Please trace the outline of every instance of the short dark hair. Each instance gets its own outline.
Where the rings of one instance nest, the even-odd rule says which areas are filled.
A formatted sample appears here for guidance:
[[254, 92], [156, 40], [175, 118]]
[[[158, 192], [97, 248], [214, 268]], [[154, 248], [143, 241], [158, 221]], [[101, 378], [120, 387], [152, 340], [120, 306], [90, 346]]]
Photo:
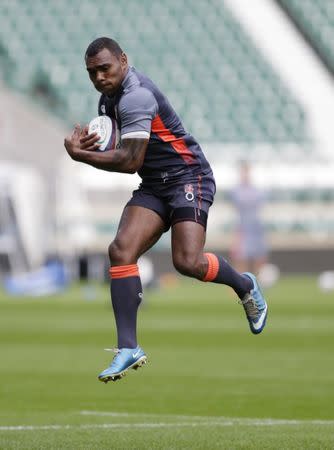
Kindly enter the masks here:
[[124, 52], [116, 41], [110, 38], [106, 37], [100, 37], [91, 42], [87, 48], [87, 49], [85, 53], [85, 59], [88, 57], [92, 57], [94, 56], [102, 50], [106, 48], [107, 49], [113, 54], [118, 57]]

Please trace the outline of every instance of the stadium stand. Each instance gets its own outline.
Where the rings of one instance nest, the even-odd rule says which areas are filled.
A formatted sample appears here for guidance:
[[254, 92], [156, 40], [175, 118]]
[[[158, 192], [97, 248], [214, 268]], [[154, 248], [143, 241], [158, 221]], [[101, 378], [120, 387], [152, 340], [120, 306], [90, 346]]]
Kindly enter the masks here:
[[0, 23], [0, 52], [5, 80], [9, 85], [45, 102], [50, 109], [69, 124], [78, 121], [86, 122], [95, 113], [97, 96], [92, 89], [83, 65], [83, 54], [88, 43], [97, 36], [111, 35], [120, 42], [129, 56], [131, 63], [148, 74], [166, 92], [188, 128], [201, 142], [248, 143], [267, 143], [275, 144], [290, 143], [304, 144], [309, 139], [303, 110], [294, 97], [256, 48], [221, 0], [210, 0], [196, 3], [196, 8], [192, 8], [192, 0], [170, 0], [164, 3], [149, 0], [120, 2], [116, 1], [109, 2], [82, 0], [47, 2], [40, 0], [8, 0], [3, 2]]
[[[2, 0], [0, 20], [0, 73], [7, 85], [46, 107], [49, 112], [60, 118], [67, 129], [78, 121], [85, 123], [96, 114], [98, 95], [92, 87], [85, 70], [83, 56], [88, 43], [98, 36], [107, 35], [119, 41], [128, 55], [131, 63], [150, 76], [168, 96], [186, 126], [210, 152], [210, 159], [213, 163], [219, 188], [215, 207], [210, 216], [210, 246], [228, 246], [229, 233], [235, 228], [235, 216], [223, 193], [232, 185], [233, 163], [252, 154], [256, 163], [266, 162], [259, 177], [270, 192], [270, 204], [263, 215], [267, 229], [271, 234], [273, 248], [289, 247], [334, 246], [333, 236], [334, 224], [332, 184], [315, 182], [313, 173], [305, 177], [302, 170], [295, 172], [295, 168], [309, 152], [319, 159], [319, 155], [308, 151], [313, 145], [309, 132], [306, 114], [299, 102], [236, 19], [223, 0], [209, 0], [195, 3], [191, 0], [169, 0], [161, 3], [153, 0], [104, 1], [74, 0], [70, 2], [63, 0], [46, 2], [42, 0]], [[34, 148], [35, 163], [47, 173], [58, 170], [56, 177], [65, 185], [62, 178], [66, 176], [69, 188], [61, 196], [58, 191], [57, 206], [61, 213], [57, 225], [65, 245], [71, 250], [65, 238], [71, 229], [78, 236], [77, 220], [73, 205], [85, 203], [94, 233], [91, 246], [87, 245], [87, 230], [81, 230], [86, 240], [86, 250], [105, 251], [105, 242], [114, 234], [120, 214], [119, 205], [110, 204], [110, 198], [129, 198], [124, 186], [115, 187], [115, 173], [111, 183], [92, 185], [96, 174], [92, 168], [74, 166], [67, 173], [64, 167], [69, 165], [68, 157], [61, 168], [57, 161], [65, 132], [58, 139], [50, 134], [54, 149], [49, 148], [47, 153], [29, 141], [29, 147]], [[73, 184], [77, 184], [84, 200], [76, 201], [68, 193]], [[276, 162], [287, 161], [288, 170], [278, 172]], [[169, 240], [165, 235], [158, 245], [169, 246]], [[13, 156], [20, 149], [7, 148], [7, 155]], [[289, 155], [295, 155], [295, 164], [290, 164]], [[25, 161], [34, 157], [26, 152]], [[219, 163], [226, 169], [221, 173]]]
[[334, 74], [334, 49], [332, 44], [334, 37], [334, 2], [331, 0], [277, 0], [279, 5], [285, 10], [306, 39], [311, 45], [328, 69]]

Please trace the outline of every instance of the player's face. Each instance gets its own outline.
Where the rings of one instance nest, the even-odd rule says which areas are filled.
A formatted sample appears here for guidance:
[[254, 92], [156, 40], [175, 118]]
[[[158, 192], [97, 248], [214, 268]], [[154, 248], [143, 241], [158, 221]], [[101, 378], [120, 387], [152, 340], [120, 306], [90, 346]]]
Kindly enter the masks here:
[[128, 67], [127, 56], [123, 53], [119, 56], [112, 54], [109, 50], [105, 48], [95, 55], [91, 57], [86, 57], [86, 66], [89, 76], [97, 91], [107, 95], [112, 96], [118, 91], [125, 76]]

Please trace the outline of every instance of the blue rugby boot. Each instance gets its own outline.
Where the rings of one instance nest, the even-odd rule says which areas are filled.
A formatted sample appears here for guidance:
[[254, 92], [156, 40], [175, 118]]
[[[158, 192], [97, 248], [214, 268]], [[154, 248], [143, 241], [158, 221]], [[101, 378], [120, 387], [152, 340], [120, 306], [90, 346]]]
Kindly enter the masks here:
[[251, 331], [254, 334], [259, 334], [264, 328], [266, 323], [267, 315], [267, 305], [258, 283], [256, 277], [252, 273], [246, 272], [242, 274], [252, 280], [254, 288], [248, 293], [244, 297], [240, 302], [243, 306], [248, 320]]
[[106, 383], [109, 381], [116, 381], [124, 377], [129, 369], [134, 369], [136, 370], [147, 362], [147, 358], [143, 350], [138, 346], [136, 348], [108, 349], [104, 350], [116, 352], [116, 354], [110, 366], [102, 372], [100, 374], [98, 377], [99, 380]]

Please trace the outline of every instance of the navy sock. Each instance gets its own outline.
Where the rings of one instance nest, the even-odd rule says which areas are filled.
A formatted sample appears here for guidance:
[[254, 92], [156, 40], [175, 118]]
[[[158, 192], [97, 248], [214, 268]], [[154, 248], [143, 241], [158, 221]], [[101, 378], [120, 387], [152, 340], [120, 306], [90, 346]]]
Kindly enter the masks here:
[[110, 288], [111, 294], [112, 304], [114, 312], [117, 330], [118, 342], [118, 348], [135, 348], [137, 345], [136, 326], [137, 322], [137, 312], [142, 296], [142, 287], [137, 265], [135, 264], [130, 265], [111, 267], [110, 271], [111, 279], [111, 284]]
[[245, 275], [239, 274], [223, 257], [210, 253], [205, 253], [205, 257], [207, 258], [208, 262], [208, 271], [203, 281], [209, 281], [221, 284], [224, 284], [232, 287], [240, 299], [244, 297], [247, 292], [248, 294], [253, 287], [251, 279]]

